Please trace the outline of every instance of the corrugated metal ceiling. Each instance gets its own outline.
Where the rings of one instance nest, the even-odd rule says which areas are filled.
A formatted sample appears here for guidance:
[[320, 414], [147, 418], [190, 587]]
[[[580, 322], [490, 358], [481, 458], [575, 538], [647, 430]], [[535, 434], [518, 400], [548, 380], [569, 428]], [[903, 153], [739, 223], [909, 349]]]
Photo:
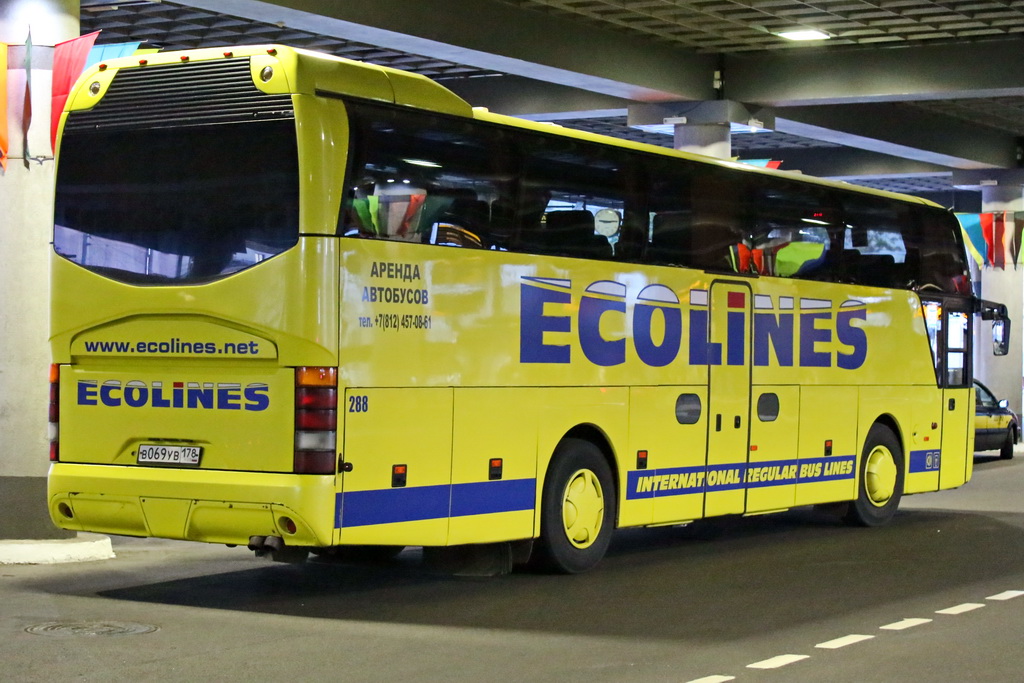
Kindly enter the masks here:
[[[527, 10], [554, 14], [652, 40], [704, 52], [729, 53], [790, 49], [839, 50], [860, 46], [985, 40], [1024, 34], [1024, 0], [950, 0], [935, 2], [928, 0], [817, 0], [813, 3], [784, 0], [498, 0]], [[99, 44], [139, 40], [153, 47], [168, 49], [274, 42], [315, 49], [350, 58], [416, 72], [440, 81], [491, 76], [496, 72], [460, 64], [212, 12], [166, 2], [139, 0], [111, 3], [82, 0], [81, 32], [102, 30]], [[984, 99], [915, 101], [900, 105], [944, 114], [1024, 137], [1024, 96]], [[732, 136], [733, 154], [779, 158], [787, 150], [838, 146], [780, 133]], [[669, 147], [672, 136], [644, 132], [628, 127], [624, 117], [559, 121], [562, 125]], [[856, 182], [898, 191], [924, 193], [951, 189], [948, 177], [909, 177]], [[792, 43], [773, 34], [793, 27], [811, 27], [828, 32], [834, 37], [825, 44]]]

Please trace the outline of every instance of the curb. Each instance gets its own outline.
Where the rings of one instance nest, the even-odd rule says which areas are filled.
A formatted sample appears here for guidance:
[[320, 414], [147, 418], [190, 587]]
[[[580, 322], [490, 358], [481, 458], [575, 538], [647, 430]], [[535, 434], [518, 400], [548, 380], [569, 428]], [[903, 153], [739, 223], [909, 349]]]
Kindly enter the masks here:
[[53, 540], [0, 540], [0, 565], [52, 564], [93, 561], [111, 559], [115, 557], [109, 536], [81, 533], [76, 538]]

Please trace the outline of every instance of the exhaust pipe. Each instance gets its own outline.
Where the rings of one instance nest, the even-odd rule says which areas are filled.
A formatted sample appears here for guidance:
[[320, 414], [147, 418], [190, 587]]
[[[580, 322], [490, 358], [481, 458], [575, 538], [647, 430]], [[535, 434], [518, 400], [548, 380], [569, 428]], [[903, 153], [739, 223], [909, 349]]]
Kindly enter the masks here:
[[256, 557], [264, 557], [269, 555], [272, 561], [287, 563], [304, 563], [308, 556], [308, 549], [299, 547], [287, 547], [281, 537], [275, 536], [263, 536], [255, 535], [250, 537], [247, 547], [255, 553]]

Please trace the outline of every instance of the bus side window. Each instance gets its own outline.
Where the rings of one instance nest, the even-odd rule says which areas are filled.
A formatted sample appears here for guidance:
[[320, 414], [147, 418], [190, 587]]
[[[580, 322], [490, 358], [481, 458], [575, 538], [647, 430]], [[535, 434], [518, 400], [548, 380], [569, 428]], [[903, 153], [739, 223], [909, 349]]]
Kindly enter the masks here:
[[839, 233], [842, 222], [830, 191], [790, 181], [770, 182], [764, 177], [751, 180], [751, 204], [754, 217], [751, 235], [754, 269], [758, 274], [781, 277], [809, 279], [820, 281], [835, 281], [841, 279], [840, 266], [841, 254]]
[[646, 253], [646, 260], [651, 263], [662, 265], [684, 266], [690, 262], [689, 254], [690, 228], [692, 217], [689, 212], [665, 212], [653, 215], [651, 222], [651, 234]]
[[[563, 139], [545, 135], [523, 136], [521, 146], [523, 161], [519, 209], [520, 233], [516, 246], [519, 250], [541, 254], [606, 260], [622, 258], [617, 249], [621, 228], [621, 219], [631, 205], [642, 205], [638, 185], [632, 181], [631, 170], [634, 164], [632, 153], [622, 150], [610, 149], [580, 141]], [[604, 210], [613, 211], [618, 218], [614, 223], [602, 222], [600, 226], [604, 233], [598, 233], [598, 215]], [[613, 215], [605, 211], [606, 218]]]
[[919, 291], [931, 289], [953, 293], [968, 294], [971, 288], [968, 267], [962, 243], [962, 229], [956, 218], [947, 212], [929, 207], [916, 207], [917, 233], [914, 237], [915, 252], [917, 256], [915, 269], [911, 275], [913, 287]]
[[552, 252], [568, 256], [587, 258], [608, 259], [612, 257], [612, 248], [607, 238], [595, 234], [595, 215], [588, 210], [560, 210], [548, 212], [545, 216], [545, 226], [543, 232], [548, 249]]
[[846, 225], [843, 248], [844, 270], [850, 282], [878, 287], [921, 288], [944, 291], [956, 291], [951, 274], [943, 276], [931, 270], [940, 263], [933, 260], [928, 251], [927, 238], [923, 241], [916, 238], [914, 234], [922, 231], [922, 225], [906, 206], [888, 204], [874, 198], [857, 196], [846, 199], [845, 209]]
[[485, 200], [477, 199], [474, 193], [470, 193], [450, 199], [436, 218], [430, 216], [429, 233], [425, 231], [424, 240], [429, 243], [444, 246], [475, 247], [480, 248], [484, 245], [485, 236], [490, 219], [490, 206]]
[[655, 163], [650, 172], [651, 183], [649, 204], [651, 213], [649, 236], [644, 260], [651, 263], [716, 270], [733, 270], [735, 246], [745, 241], [746, 233], [742, 221], [744, 210], [744, 182], [721, 172], [717, 168], [696, 163], [686, 165], [666, 162], [662, 164]]
[[647, 249], [646, 260], [654, 264], [692, 267], [713, 270], [733, 270], [734, 257], [733, 248], [744, 240], [743, 232], [726, 217], [704, 214], [696, 222], [690, 212], [667, 212], [657, 214], [652, 217], [650, 242]]
[[[493, 244], [490, 237], [491, 207], [496, 203], [509, 204], [515, 190], [514, 153], [508, 131], [496, 127], [383, 105], [349, 101], [351, 147], [349, 175], [360, 179], [348, 190], [340, 217], [340, 232], [347, 237], [365, 237], [448, 246], [484, 248], [504, 248]], [[508, 221], [504, 222], [502, 240], [507, 241]]]

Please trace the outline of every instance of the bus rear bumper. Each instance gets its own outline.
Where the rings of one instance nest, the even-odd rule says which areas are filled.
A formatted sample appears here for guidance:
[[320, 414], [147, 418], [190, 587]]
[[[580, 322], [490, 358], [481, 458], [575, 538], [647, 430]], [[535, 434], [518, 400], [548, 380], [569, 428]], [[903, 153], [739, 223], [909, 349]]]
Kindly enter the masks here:
[[252, 536], [279, 536], [289, 546], [328, 546], [332, 544], [335, 491], [333, 476], [132, 467], [105, 465], [53, 463], [48, 476], [48, 506], [52, 521], [59, 527], [71, 530], [216, 543], [246, 545]]

